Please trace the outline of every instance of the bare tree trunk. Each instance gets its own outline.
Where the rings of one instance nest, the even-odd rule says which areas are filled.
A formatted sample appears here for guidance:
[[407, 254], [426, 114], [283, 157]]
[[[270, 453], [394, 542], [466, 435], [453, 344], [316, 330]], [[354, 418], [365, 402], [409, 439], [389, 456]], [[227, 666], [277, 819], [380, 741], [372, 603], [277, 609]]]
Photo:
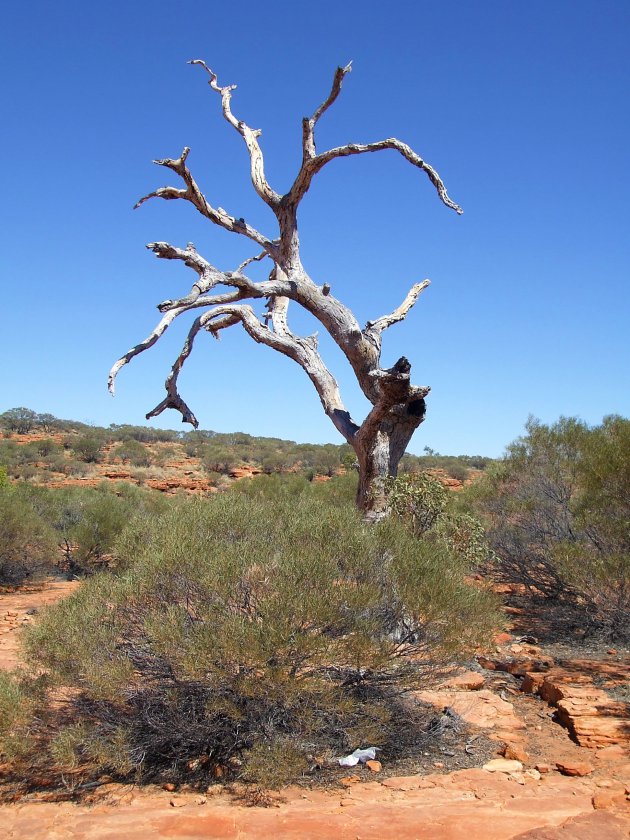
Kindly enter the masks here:
[[410, 403], [394, 405], [388, 414], [370, 434], [358, 435], [354, 445], [359, 467], [359, 481], [357, 493], [357, 506], [365, 513], [366, 519], [377, 521], [385, 517], [389, 511], [387, 481], [388, 477], [396, 477], [400, 461], [414, 432], [423, 420], [425, 415], [424, 398], [415, 398]]

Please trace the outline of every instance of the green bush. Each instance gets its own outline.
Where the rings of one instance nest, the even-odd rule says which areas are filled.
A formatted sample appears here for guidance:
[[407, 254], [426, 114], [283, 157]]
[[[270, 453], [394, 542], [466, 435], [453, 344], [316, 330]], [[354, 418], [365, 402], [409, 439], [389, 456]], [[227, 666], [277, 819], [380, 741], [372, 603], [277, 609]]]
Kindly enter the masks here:
[[75, 438], [71, 438], [69, 442], [72, 449], [81, 460], [87, 463], [93, 463], [97, 462], [101, 459], [104, 443], [103, 439], [94, 435], [86, 435]]
[[500, 579], [524, 585], [536, 594], [548, 598], [577, 600], [582, 606], [583, 623], [604, 631], [612, 638], [630, 635], [630, 420], [613, 416], [604, 419], [602, 425], [592, 428], [574, 418], [562, 418], [550, 427], [531, 419], [526, 426], [527, 434], [510, 446], [504, 459], [491, 469], [483, 481], [469, 489], [463, 498], [486, 519], [489, 537], [498, 556], [492, 570]]
[[47, 671], [53, 684], [72, 688], [65, 717], [38, 710], [39, 748], [30, 761], [93, 766], [94, 772], [135, 773], [146, 779], [179, 778], [208, 782], [214, 767], [222, 766], [230, 776], [276, 786], [304, 772], [313, 753], [342, 754], [368, 742], [391, 750], [391, 732], [397, 717], [395, 703], [400, 693], [432, 680], [439, 665], [467, 654], [484, 639], [495, 621], [494, 603], [486, 593], [465, 583], [466, 563], [445, 545], [418, 539], [394, 520], [369, 528], [350, 504], [330, 503], [303, 478], [282, 493], [274, 476], [250, 483], [248, 490], [222, 494], [207, 500], [174, 501], [161, 517], [137, 519], [120, 537], [115, 549], [122, 570], [118, 576], [100, 575], [88, 579], [77, 593], [46, 611], [41, 622], [26, 633], [27, 655], [34, 672]]
[[71, 576], [90, 574], [110, 564], [114, 551], [114, 546], [129, 523], [163, 510], [167, 503], [159, 494], [122, 483], [113, 486], [104, 483], [96, 488], [70, 488], [51, 491], [45, 499], [46, 516], [54, 527], [63, 550], [64, 559], [60, 564], [62, 571]]
[[151, 463], [151, 458], [150, 453], [144, 445], [133, 438], [130, 438], [122, 442], [114, 448], [112, 455], [120, 459], [123, 463], [127, 463], [139, 467], [148, 467]]
[[35, 508], [27, 496], [19, 488], [0, 484], [0, 584], [19, 584], [27, 578], [35, 578], [53, 569], [56, 560], [57, 550], [54, 530], [46, 520]]

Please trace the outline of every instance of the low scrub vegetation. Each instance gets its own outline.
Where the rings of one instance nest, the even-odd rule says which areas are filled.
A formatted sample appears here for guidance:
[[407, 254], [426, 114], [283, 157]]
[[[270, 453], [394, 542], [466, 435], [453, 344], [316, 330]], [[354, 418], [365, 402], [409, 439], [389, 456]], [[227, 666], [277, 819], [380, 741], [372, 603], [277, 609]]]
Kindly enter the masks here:
[[630, 634], [630, 420], [611, 415], [600, 426], [590, 427], [576, 419], [564, 418], [549, 426], [530, 419], [525, 435], [509, 447], [505, 458], [490, 469], [484, 479], [469, 489], [461, 501], [484, 518], [489, 539], [496, 553], [495, 561], [487, 567], [500, 580], [525, 586], [534, 595], [551, 600], [573, 600], [580, 608], [581, 622], [587, 630], [603, 631], [611, 638], [627, 638]]
[[[442, 666], [470, 654], [496, 623], [495, 600], [486, 592], [465, 582], [471, 564], [445, 540], [420, 538], [394, 519], [377, 526], [366, 526], [352, 506], [352, 476], [315, 486], [299, 476], [286, 481], [263, 475], [238, 489], [206, 500], [171, 500], [166, 511], [136, 516], [114, 544], [117, 572], [90, 577], [75, 595], [51, 608], [25, 638], [32, 676], [5, 684], [4, 694], [24, 694], [13, 717], [4, 712], [3, 750], [17, 762], [143, 778], [209, 782], [213, 777], [240, 778], [273, 787], [308, 773], [317, 756], [343, 754], [369, 742], [395, 754], [397, 722], [402, 694], [435, 678]], [[53, 711], [45, 698], [60, 686], [69, 700]]]
[[[249, 435], [241, 432], [222, 433], [206, 430], [179, 432], [140, 426], [113, 424], [105, 428], [59, 419], [50, 414], [39, 414], [27, 408], [16, 408], [0, 414], [0, 429], [12, 439], [0, 441], [0, 464], [6, 467], [12, 477], [45, 484], [53, 473], [62, 473], [69, 477], [98, 473], [98, 464], [110, 462], [141, 468], [154, 467], [158, 469], [166, 462], [194, 460], [193, 467], [212, 477], [213, 485], [226, 487], [216, 479], [215, 474], [226, 476], [238, 468], [248, 467], [269, 475], [299, 472], [311, 480], [318, 476], [332, 477], [353, 467], [356, 457], [349, 444], [298, 444], [293, 441]], [[432, 468], [439, 469], [461, 481], [465, 481], [473, 470], [485, 469], [489, 459], [478, 456], [445, 456], [426, 448], [423, 456], [406, 454], [401, 464], [401, 472], [416, 472]], [[57, 437], [23, 443], [26, 434], [36, 435], [51, 434]]]
[[160, 495], [125, 484], [110, 486], [104, 484], [97, 488], [60, 488], [50, 489], [33, 486], [25, 482], [9, 483], [5, 478], [0, 484], [0, 585], [14, 585], [29, 580], [36, 580], [46, 574], [61, 573], [71, 577], [89, 574], [110, 563], [114, 541], [119, 538], [128, 522], [147, 513], [161, 511], [167, 503]]

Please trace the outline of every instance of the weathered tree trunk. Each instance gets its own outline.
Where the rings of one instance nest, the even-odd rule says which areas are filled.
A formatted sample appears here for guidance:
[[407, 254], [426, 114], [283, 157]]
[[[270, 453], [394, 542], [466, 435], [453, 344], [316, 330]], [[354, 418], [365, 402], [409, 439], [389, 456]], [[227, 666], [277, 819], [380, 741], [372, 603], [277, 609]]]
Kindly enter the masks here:
[[[186, 146], [178, 159], [163, 158], [154, 162], [176, 173], [184, 186], [159, 188], [140, 199], [136, 207], [153, 198], [186, 200], [211, 223], [253, 241], [263, 251], [241, 263], [234, 271], [221, 271], [201, 256], [190, 242], [185, 249], [161, 241], [147, 245], [160, 259], [180, 260], [198, 275], [189, 293], [178, 299], [164, 301], [157, 306], [163, 316], [150, 335], [117, 361], [110, 372], [109, 386], [113, 395], [116, 373], [136, 355], [153, 346], [178, 316], [201, 308], [203, 312], [194, 320], [183, 347], [165, 382], [166, 396], [146, 417], [154, 417], [169, 407], [180, 412], [183, 420], [197, 426], [197, 420], [178, 392], [177, 379], [200, 331], [207, 331], [217, 339], [222, 329], [240, 324], [254, 341], [280, 352], [299, 364], [315, 386], [324, 410], [344, 439], [354, 448], [359, 462], [358, 505], [370, 519], [381, 519], [387, 512], [387, 478], [395, 475], [409, 441], [425, 414], [425, 399], [430, 388], [410, 385], [410, 364], [403, 356], [390, 370], [380, 366], [382, 335], [389, 327], [404, 320], [430, 281], [415, 282], [396, 309], [361, 326], [352, 311], [333, 294], [329, 283], [315, 284], [302, 265], [296, 212], [314, 177], [331, 161], [348, 156], [392, 150], [428, 176], [443, 204], [461, 214], [461, 208], [450, 199], [439, 174], [408, 145], [392, 138], [366, 144], [349, 144], [317, 152], [314, 130], [320, 118], [336, 100], [351, 65], [336, 70], [329, 96], [302, 124], [302, 162], [293, 184], [285, 195], [276, 192], [267, 181], [258, 131], [233, 115], [231, 103], [234, 85], [220, 86], [216, 74], [201, 60], [192, 60], [208, 74], [210, 88], [220, 96], [223, 115], [245, 142], [250, 161], [250, 176], [255, 191], [276, 217], [278, 231], [269, 237], [241, 218], [211, 205], [191, 173], [187, 161], [190, 149]], [[299, 336], [290, 330], [287, 317], [290, 302], [314, 315], [345, 355], [372, 409], [361, 425], [356, 424], [345, 407], [336, 381], [319, 353], [317, 335]], [[243, 273], [246, 266], [266, 258], [273, 264], [267, 280], [255, 281]], [[265, 300], [265, 314], [256, 313], [252, 302]], [[228, 291], [212, 295], [215, 286], [225, 285]]]
[[387, 479], [397, 475], [399, 465], [413, 434], [425, 417], [425, 406], [423, 398], [416, 398], [409, 403], [395, 405], [372, 433], [368, 435], [360, 436], [355, 446], [359, 469], [359, 481], [357, 493], [357, 505], [369, 521], [378, 521], [389, 513]]

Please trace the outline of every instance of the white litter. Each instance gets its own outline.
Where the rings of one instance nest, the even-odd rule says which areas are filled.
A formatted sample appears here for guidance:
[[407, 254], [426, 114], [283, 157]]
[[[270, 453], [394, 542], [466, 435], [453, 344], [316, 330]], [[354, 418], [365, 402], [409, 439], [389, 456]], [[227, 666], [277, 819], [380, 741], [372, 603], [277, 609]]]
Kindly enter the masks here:
[[352, 753], [344, 757], [338, 759], [339, 765], [345, 767], [351, 767], [355, 766], [359, 763], [363, 763], [376, 758], [376, 752], [381, 748], [375, 747], [369, 747], [364, 749], [357, 749]]

